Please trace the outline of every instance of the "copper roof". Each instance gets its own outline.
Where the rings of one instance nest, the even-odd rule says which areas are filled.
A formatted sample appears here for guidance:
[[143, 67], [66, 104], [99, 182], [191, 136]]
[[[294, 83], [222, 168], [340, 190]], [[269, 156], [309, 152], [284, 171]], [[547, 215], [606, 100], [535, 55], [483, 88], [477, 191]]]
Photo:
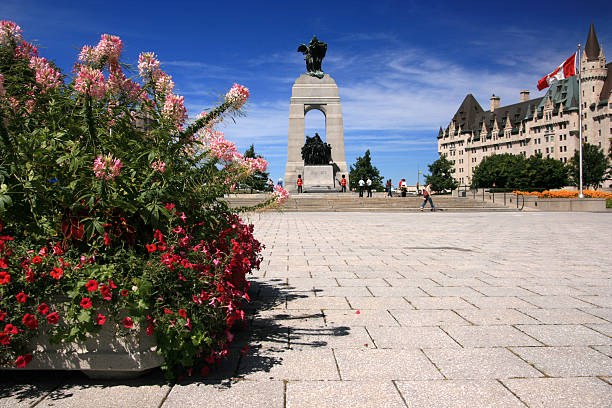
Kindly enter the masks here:
[[600, 52], [600, 48], [598, 40], [594, 29], [594, 25], [591, 23], [589, 32], [587, 40], [584, 51], [588, 60], [598, 59]]

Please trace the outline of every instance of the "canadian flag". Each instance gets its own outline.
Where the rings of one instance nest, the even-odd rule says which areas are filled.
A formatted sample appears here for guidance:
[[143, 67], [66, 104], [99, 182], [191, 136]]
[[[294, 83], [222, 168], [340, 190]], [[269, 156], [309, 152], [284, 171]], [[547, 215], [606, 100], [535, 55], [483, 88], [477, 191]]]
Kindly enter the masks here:
[[576, 75], [576, 53], [571, 56], [557, 68], [551, 73], [546, 76], [539, 81], [537, 85], [538, 90], [542, 90], [550, 85], [553, 81], [568, 78], [572, 76]]

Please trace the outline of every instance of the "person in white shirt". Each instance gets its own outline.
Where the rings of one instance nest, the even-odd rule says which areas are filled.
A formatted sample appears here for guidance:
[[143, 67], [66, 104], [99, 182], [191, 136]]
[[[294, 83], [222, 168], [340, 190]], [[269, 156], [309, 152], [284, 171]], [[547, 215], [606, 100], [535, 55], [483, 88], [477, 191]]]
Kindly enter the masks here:
[[372, 182], [370, 178], [369, 177], [366, 181], [367, 189], [367, 197], [372, 197]]
[[428, 201], [431, 207], [431, 211], [435, 211], [435, 207], [431, 198], [431, 190], [432, 184], [430, 183], [424, 188], [423, 193], [424, 201], [420, 207], [420, 211], [424, 211], [424, 207]]
[[359, 197], [363, 197], [363, 190], [365, 183], [363, 180], [364, 179], [360, 179], [358, 183], [359, 187]]

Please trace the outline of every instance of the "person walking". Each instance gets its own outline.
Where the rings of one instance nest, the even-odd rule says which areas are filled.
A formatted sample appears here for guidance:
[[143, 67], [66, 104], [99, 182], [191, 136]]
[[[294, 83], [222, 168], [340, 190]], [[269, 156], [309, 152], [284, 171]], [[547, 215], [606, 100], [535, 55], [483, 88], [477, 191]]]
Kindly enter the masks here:
[[362, 178], [361, 178], [358, 183], [359, 189], [359, 197], [363, 197], [363, 191], [365, 183]]
[[388, 179], [385, 186], [387, 195], [388, 197], [392, 197], [392, 180], [390, 179]]
[[346, 193], [346, 189], [347, 181], [344, 174], [343, 173], [342, 178], [340, 181], [341, 187], [341, 191], [342, 193]]
[[367, 181], [366, 179], [367, 197], [373, 197], [372, 192], [372, 182], [370, 178], [368, 177]]
[[404, 197], [406, 197], [407, 190], [407, 186], [404, 178], [402, 178], [398, 186], [401, 192], [401, 196]]
[[433, 202], [431, 198], [431, 188], [432, 184], [430, 182], [423, 190], [423, 194], [424, 200], [420, 208], [420, 211], [424, 211], [424, 207], [428, 201], [431, 207], [431, 211], [435, 211], [435, 207]]
[[267, 190], [271, 192], [272, 191], [273, 191], [274, 182], [273, 181], [271, 178], [268, 178], [267, 183]]
[[301, 179], [301, 174], [299, 174], [297, 180], [297, 193], [299, 194], [303, 192], [302, 190], [303, 182], [302, 177]]
[[277, 182], [277, 186], [281, 187], [282, 189], [283, 185], [283, 179], [281, 178], [279, 178]]

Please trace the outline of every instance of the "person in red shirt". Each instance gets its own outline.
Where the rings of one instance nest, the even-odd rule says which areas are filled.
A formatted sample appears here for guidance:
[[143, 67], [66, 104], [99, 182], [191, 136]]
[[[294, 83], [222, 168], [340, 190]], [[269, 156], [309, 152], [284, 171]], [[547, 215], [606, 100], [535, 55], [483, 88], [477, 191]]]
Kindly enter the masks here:
[[342, 188], [341, 192], [345, 193], [346, 191], [347, 179], [346, 181], [345, 175], [342, 175], [342, 179], [340, 180]]
[[299, 174], [297, 180], [297, 182], [298, 194], [304, 192], [302, 191], [303, 181], [301, 177], [301, 174]]

